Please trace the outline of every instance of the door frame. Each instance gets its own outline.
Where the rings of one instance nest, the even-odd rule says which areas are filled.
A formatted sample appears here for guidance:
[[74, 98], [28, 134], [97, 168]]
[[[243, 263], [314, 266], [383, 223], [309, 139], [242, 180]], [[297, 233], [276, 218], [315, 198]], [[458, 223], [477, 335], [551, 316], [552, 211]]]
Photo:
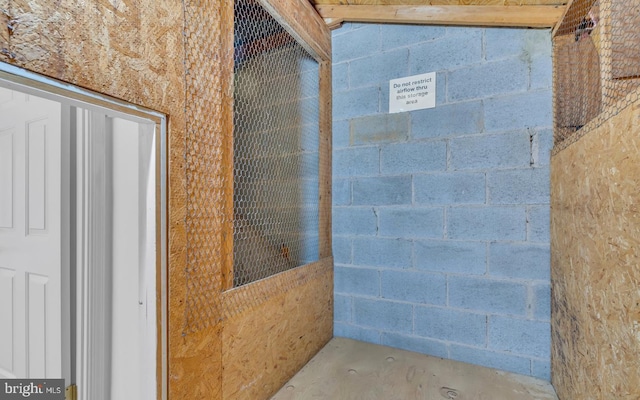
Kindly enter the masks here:
[[[162, 113], [132, 104], [101, 94], [77, 87], [70, 84], [40, 75], [0, 61], [0, 79], [7, 82], [9, 86], [29, 94], [54, 100], [84, 109], [93, 110], [106, 109], [114, 116], [145, 123], [155, 123], [156, 149], [156, 242], [156, 306], [157, 311], [156, 320], [157, 327], [156, 332], [157, 341], [156, 358], [156, 374], [157, 396], [159, 400], [166, 400], [168, 395], [168, 355], [167, 279], [167, 184], [167, 117]], [[76, 383], [77, 371], [72, 377], [72, 383]]]

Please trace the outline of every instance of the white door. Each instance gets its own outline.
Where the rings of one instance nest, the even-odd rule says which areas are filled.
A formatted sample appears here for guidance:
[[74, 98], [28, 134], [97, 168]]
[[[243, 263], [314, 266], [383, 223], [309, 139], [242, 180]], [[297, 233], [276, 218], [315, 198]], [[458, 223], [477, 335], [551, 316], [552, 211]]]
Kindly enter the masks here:
[[78, 396], [80, 400], [116, 400], [128, 398], [139, 400], [156, 399], [156, 300], [155, 279], [156, 275], [155, 208], [156, 198], [154, 125], [140, 123], [110, 116], [102, 112], [77, 109], [76, 119], [77, 174], [76, 191], [78, 243], [77, 247], [78, 307], [78, 347], [77, 370]]
[[63, 317], [68, 316], [63, 308], [68, 306], [68, 293], [63, 294], [69, 266], [65, 259], [69, 255], [63, 248], [69, 228], [65, 218], [68, 213], [68, 198], [63, 189], [67, 187], [67, 163], [62, 161], [63, 141], [68, 133], [61, 129], [62, 107], [60, 103], [6, 89], [0, 87], [0, 378], [60, 378], [68, 376], [68, 352], [63, 343], [68, 330], [63, 333]]
[[154, 122], [111, 112], [107, 109], [75, 103], [71, 100], [47, 94], [50, 100], [21, 92], [21, 86], [0, 80], [10, 88], [0, 87], [0, 378], [64, 378], [67, 384], [77, 383], [79, 400], [156, 399], [157, 335], [156, 285], [157, 261], [157, 227], [156, 134]]

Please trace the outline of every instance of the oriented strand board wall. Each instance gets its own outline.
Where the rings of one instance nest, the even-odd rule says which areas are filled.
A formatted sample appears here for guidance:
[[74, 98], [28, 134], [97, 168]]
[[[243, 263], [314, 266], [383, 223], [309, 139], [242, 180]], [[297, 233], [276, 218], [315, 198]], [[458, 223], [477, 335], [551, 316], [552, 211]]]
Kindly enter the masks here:
[[552, 157], [552, 215], [551, 219], [552, 239], [552, 366], [553, 384], [562, 400], [619, 399], [640, 399], [640, 133], [640, 102], [636, 102]]
[[[169, 392], [169, 399], [191, 400], [231, 398], [266, 398], [331, 338], [332, 261], [328, 234], [321, 241], [321, 263], [291, 271], [286, 275], [263, 280], [242, 291], [223, 292], [224, 282], [228, 280], [231, 183], [232, 169], [230, 148], [232, 127], [233, 1], [210, 1], [101, 0], [0, 0], [0, 60], [48, 76], [165, 113], [168, 117], [168, 194]], [[295, 0], [277, 0], [271, 8], [290, 11], [282, 20], [291, 21], [296, 37], [308, 40], [307, 46], [327, 62], [331, 54], [329, 32], [307, 2]], [[224, 375], [222, 360], [240, 359], [247, 354], [246, 349], [261, 343], [270, 343], [269, 315], [279, 319], [278, 337], [267, 348], [273, 356], [269, 364], [247, 366], [242, 376], [251, 376], [253, 367], [262, 378], [259, 386], [237, 381], [235, 375]], [[321, 192], [326, 211], [320, 227], [330, 233], [330, 190], [330, 170], [329, 166], [321, 172], [323, 179]], [[199, 327], [189, 326], [194, 317], [188, 307], [195, 300], [203, 309]], [[323, 112], [326, 121], [321, 130], [330, 144], [330, 113]], [[330, 73], [325, 81], [323, 98], [330, 96]], [[197, 196], [213, 185], [212, 196]], [[246, 397], [241, 390], [251, 387], [251, 395]], [[303, 335], [299, 324], [303, 321], [307, 324]], [[225, 387], [234, 388], [228, 393], [222, 393]], [[197, 282], [212, 282], [208, 286]], [[278, 372], [281, 366], [287, 373]]]

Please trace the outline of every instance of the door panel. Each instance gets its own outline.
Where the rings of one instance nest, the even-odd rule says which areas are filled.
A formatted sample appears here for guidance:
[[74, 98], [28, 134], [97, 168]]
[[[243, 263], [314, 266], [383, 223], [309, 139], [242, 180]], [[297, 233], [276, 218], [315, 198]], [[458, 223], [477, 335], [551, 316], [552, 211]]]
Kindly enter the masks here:
[[13, 228], [13, 150], [14, 146], [13, 144], [14, 130], [10, 128], [0, 132], [0, 220], [0, 228]]
[[14, 366], [14, 331], [13, 327], [15, 303], [13, 302], [16, 271], [3, 268], [0, 268], [0, 320], [5, 322], [0, 325], [0, 358], [0, 376], [9, 377], [15, 377]]
[[62, 174], [61, 153], [61, 107], [60, 103], [0, 88], [0, 286], [5, 290], [1, 290], [0, 313], [7, 322], [0, 327], [0, 377], [15, 378], [62, 378], [62, 304], [61, 277], [63, 265], [61, 261], [62, 231], [61, 211], [63, 203], [61, 197]]

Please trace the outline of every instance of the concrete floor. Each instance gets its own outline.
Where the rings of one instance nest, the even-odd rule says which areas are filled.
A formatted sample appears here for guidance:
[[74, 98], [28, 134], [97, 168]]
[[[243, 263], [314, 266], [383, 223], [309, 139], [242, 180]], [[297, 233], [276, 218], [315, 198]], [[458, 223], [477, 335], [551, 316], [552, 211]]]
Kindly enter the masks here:
[[467, 400], [558, 400], [553, 388], [548, 382], [524, 376], [392, 348], [343, 338], [334, 338], [295, 376], [274, 396], [271, 400], [304, 400], [308, 399], [357, 400], [440, 400], [444, 399]]

